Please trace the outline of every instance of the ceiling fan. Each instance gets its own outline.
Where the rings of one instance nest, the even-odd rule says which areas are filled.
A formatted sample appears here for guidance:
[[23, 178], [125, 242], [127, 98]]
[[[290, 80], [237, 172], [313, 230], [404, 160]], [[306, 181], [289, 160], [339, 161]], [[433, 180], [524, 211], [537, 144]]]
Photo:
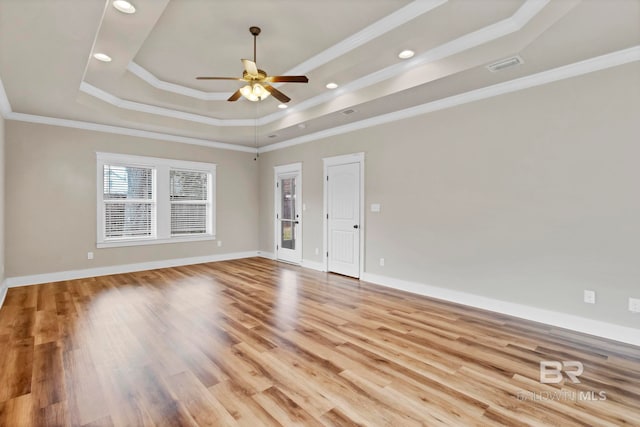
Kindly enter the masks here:
[[203, 80], [234, 80], [246, 82], [247, 84], [232, 94], [227, 100], [230, 101], [236, 101], [242, 96], [251, 101], [260, 101], [272, 95], [282, 103], [290, 102], [290, 98], [280, 91], [268, 83], [308, 83], [308, 78], [305, 76], [268, 76], [266, 72], [257, 68], [256, 61], [256, 40], [261, 31], [259, 27], [253, 26], [248, 29], [254, 38], [254, 56], [253, 61], [246, 59], [241, 59], [244, 66], [243, 74], [241, 78], [229, 77], [196, 77], [196, 79]]

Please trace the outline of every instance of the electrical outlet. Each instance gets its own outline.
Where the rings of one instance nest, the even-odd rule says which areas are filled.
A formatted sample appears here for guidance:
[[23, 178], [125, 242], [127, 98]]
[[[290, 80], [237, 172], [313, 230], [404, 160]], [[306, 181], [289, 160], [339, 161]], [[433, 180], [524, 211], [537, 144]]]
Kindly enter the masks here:
[[380, 266], [384, 266], [385, 264], [385, 260], [384, 258], [380, 258], [379, 263]]
[[220, 247], [222, 247], [222, 241], [218, 240], [217, 242], [217, 246]]
[[90, 260], [94, 259], [94, 253], [92, 252], [87, 252], [87, 259]]
[[629, 311], [637, 313], [640, 313], [640, 299], [636, 298], [629, 298]]
[[596, 296], [595, 291], [589, 290], [584, 290], [584, 302], [590, 304], [595, 304], [596, 302]]

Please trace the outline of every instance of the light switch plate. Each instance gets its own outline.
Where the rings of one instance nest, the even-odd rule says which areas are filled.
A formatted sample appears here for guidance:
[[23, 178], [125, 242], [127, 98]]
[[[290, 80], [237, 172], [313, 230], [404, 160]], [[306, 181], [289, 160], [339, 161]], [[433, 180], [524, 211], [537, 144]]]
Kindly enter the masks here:
[[375, 204], [371, 204], [370, 208], [371, 212], [380, 212], [381, 208], [381, 205], [376, 203]]

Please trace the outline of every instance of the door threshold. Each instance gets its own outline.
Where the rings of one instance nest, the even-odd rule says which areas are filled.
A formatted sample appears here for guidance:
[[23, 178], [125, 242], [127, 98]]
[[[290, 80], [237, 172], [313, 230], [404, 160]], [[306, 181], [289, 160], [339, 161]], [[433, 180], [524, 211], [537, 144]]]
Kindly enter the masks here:
[[328, 271], [328, 273], [336, 275], [347, 278], [354, 279], [360, 281], [360, 277], [352, 276], [336, 272], [330, 271]]
[[286, 263], [292, 265], [300, 266], [301, 264], [301, 262], [290, 261], [288, 260], [280, 259], [276, 259], [276, 261]]

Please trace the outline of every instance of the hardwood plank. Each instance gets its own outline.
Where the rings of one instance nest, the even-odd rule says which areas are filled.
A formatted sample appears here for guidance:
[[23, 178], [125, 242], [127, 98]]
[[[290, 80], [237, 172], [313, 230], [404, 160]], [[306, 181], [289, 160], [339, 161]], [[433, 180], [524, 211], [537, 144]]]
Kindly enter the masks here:
[[235, 420], [223, 406], [191, 372], [183, 372], [169, 377], [167, 381], [172, 393], [185, 407], [195, 423], [199, 426], [209, 426], [213, 427], [222, 425], [227, 426], [238, 426]]
[[[564, 425], [640, 425], [640, 348], [506, 316], [384, 288], [337, 275], [326, 274], [258, 258], [253, 258], [69, 281], [9, 289], [0, 314], [0, 425], [14, 426], [176, 426], [221, 425], [237, 426], [319, 425], [332, 426], [423, 425]], [[543, 360], [575, 360], [583, 363], [584, 371], [576, 385], [565, 376], [559, 384], [542, 384], [539, 380], [539, 363]]]
[[34, 398], [34, 405], [40, 409], [66, 400], [64, 374], [61, 347], [55, 342], [47, 342], [47, 343], [36, 345], [34, 350], [32, 382], [32, 391]]
[[68, 418], [68, 413], [66, 401], [61, 401], [36, 410], [34, 414], [34, 424], [38, 426], [63, 426], [70, 425]]
[[0, 426], [24, 426], [37, 425], [34, 419], [33, 406], [31, 397], [31, 394], [25, 394], [0, 403]]
[[271, 426], [281, 426], [269, 413], [252, 398], [252, 393], [236, 384], [232, 381], [224, 381], [208, 389], [212, 394], [226, 409], [233, 417], [239, 426], [246, 427], [254, 427], [257, 425]]
[[5, 347], [8, 351], [4, 355], [4, 363], [0, 372], [0, 402], [15, 398], [31, 392], [32, 378], [32, 371], [34, 347], [34, 337], [19, 339], [12, 341]]
[[254, 395], [253, 398], [270, 414], [282, 425], [289, 426], [289, 425], [306, 426], [321, 426], [321, 423], [315, 419], [293, 401], [287, 397], [284, 393], [274, 386]]
[[132, 382], [136, 395], [138, 395], [146, 411], [149, 415], [154, 425], [173, 426], [198, 426], [192, 418], [186, 408], [171, 394], [169, 384], [150, 367], [146, 367], [131, 373]]
[[100, 419], [109, 415], [108, 409], [105, 404], [105, 399], [99, 379], [99, 371], [93, 361], [90, 353], [85, 347], [78, 348], [80, 349], [63, 352], [64, 382], [65, 380], [68, 410], [70, 423], [76, 425], [83, 425]]
[[333, 408], [334, 404], [331, 402], [315, 389], [309, 386], [303, 377], [298, 376], [291, 368], [291, 361], [283, 357], [279, 357], [269, 352], [265, 352], [261, 353], [245, 343], [241, 343], [236, 346], [245, 353], [251, 355], [252, 359], [257, 361], [265, 371], [269, 372], [272, 380], [277, 388], [289, 398], [307, 412], [317, 418], [321, 417], [325, 413]]
[[59, 338], [59, 332], [57, 314], [55, 311], [47, 310], [37, 311], [35, 315], [35, 324], [33, 333], [35, 337], [35, 345], [52, 342], [56, 342]]

